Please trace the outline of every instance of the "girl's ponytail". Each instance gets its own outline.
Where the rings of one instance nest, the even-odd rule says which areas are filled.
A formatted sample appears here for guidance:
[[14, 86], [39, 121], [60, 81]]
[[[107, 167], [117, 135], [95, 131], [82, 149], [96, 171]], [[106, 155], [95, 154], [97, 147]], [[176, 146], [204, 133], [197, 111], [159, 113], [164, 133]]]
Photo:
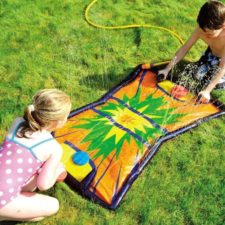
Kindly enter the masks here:
[[29, 133], [32, 133], [41, 129], [41, 127], [37, 121], [35, 119], [35, 112], [34, 105], [30, 105], [26, 107], [24, 111], [24, 115], [23, 117], [25, 121], [24, 122], [22, 127], [17, 134], [18, 137], [27, 137], [28, 132]]
[[44, 128], [48, 128], [48, 127], [52, 121], [58, 121], [62, 119], [66, 116], [67, 116], [70, 111], [71, 107], [71, 102], [69, 96], [68, 96], [63, 92], [59, 90], [55, 89], [46, 89], [39, 91], [33, 98], [33, 104], [26, 107], [24, 111], [24, 122], [21, 129], [18, 130], [17, 135], [19, 137], [24, 137], [28, 138], [33, 132], [40, 131]]

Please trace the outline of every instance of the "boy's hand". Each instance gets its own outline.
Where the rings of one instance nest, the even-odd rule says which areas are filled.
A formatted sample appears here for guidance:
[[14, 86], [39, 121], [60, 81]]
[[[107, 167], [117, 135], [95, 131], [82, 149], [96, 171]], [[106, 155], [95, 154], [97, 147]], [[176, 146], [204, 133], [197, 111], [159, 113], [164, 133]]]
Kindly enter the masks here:
[[202, 91], [200, 92], [199, 93], [197, 98], [197, 102], [200, 103], [208, 103], [210, 100], [210, 92], [206, 91]]
[[161, 69], [163, 70], [159, 70], [157, 76], [157, 81], [159, 82], [165, 80], [167, 78], [169, 71], [166, 69]]

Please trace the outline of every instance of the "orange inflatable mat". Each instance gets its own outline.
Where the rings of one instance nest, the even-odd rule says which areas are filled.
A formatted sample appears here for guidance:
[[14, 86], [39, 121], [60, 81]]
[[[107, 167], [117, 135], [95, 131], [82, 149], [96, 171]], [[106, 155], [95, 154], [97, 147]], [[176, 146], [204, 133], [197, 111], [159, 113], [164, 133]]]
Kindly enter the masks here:
[[[192, 128], [209, 119], [215, 118], [221, 115], [225, 114], [224, 105], [216, 101], [205, 104], [200, 104], [196, 103], [196, 95], [181, 88], [174, 88], [177, 85], [167, 80], [158, 83], [156, 78], [157, 67], [146, 65], [139, 65], [128, 78], [118, 85], [97, 101], [71, 112], [67, 122], [62, 128], [57, 130], [54, 134], [57, 140], [62, 144], [64, 151], [64, 161], [69, 175], [67, 181], [72, 187], [78, 190], [85, 196], [90, 199], [99, 203], [105, 207], [112, 209], [116, 209], [129, 188], [141, 172], [144, 167], [151, 159], [158, 150], [161, 143], [178, 135]], [[73, 155], [79, 153], [76, 157], [82, 165], [76, 165]], [[182, 94], [177, 94], [179, 89], [182, 89]], [[176, 95], [171, 94], [172, 90], [176, 91]], [[85, 153], [85, 159], [80, 152]]]

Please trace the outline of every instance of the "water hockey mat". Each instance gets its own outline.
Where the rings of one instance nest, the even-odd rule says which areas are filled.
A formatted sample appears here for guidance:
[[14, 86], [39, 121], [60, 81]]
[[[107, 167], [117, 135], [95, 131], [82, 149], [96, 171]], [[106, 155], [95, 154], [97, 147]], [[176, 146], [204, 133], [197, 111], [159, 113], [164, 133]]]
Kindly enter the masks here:
[[57, 130], [54, 134], [57, 139], [62, 145], [64, 151], [62, 160], [65, 164], [68, 172], [67, 182], [84, 196], [110, 209], [116, 209], [133, 182], [141, 172], [146, 164], [150, 161], [163, 142], [199, 125], [200, 123], [219, 116], [225, 114], [225, 108], [223, 104], [216, 101], [212, 101], [206, 104], [196, 104], [196, 96], [189, 92], [183, 97], [177, 98], [171, 95], [171, 91], [175, 84], [170, 81], [165, 81], [157, 83], [156, 77], [157, 67], [151, 67], [147, 64], [143, 64], [138, 66], [128, 78], [115, 87], [97, 101], [76, 110], [72, 111], [67, 122], [63, 128]]

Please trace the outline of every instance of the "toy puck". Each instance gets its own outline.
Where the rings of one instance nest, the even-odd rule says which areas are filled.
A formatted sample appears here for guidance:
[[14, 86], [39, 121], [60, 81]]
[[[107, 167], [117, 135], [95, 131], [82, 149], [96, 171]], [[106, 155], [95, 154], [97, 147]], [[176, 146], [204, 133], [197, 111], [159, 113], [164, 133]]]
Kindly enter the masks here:
[[76, 152], [72, 157], [73, 162], [78, 165], [84, 165], [89, 162], [89, 155], [87, 153], [79, 151], [80, 152]]

